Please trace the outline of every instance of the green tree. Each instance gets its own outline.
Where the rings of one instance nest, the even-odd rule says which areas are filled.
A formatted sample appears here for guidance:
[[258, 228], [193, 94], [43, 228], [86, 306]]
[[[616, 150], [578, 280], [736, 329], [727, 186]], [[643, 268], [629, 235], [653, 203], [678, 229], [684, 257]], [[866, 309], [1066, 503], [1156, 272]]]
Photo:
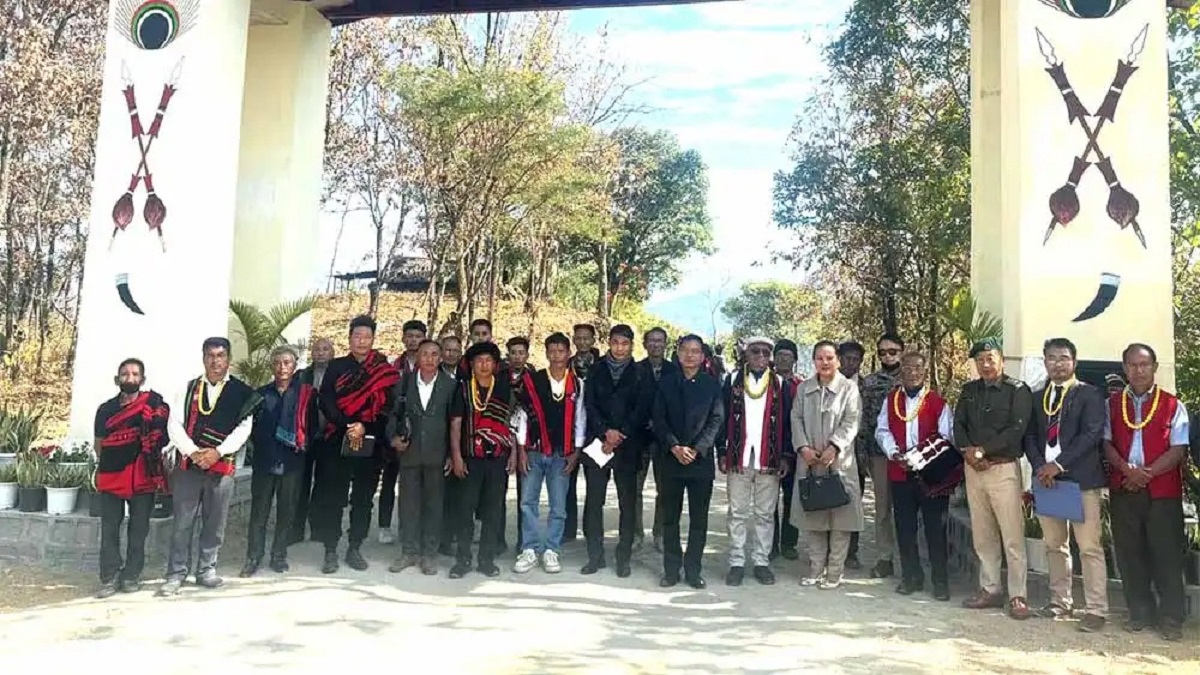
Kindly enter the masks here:
[[1173, 236], [1175, 296], [1175, 337], [1176, 387], [1180, 396], [1191, 405], [1200, 404], [1200, 306], [1194, 301], [1200, 291], [1200, 270], [1197, 253], [1200, 248], [1200, 111], [1200, 41], [1196, 38], [1200, 25], [1200, 4], [1183, 11], [1170, 12], [1168, 24], [1170, 43], [1168, 66], [1170, 93], [1171, 199]]
[[[304, 315], [312, 311], [316, 302], [316, 296], [307, 296], [279, 304], [265, 311], [249, 303], [237, 300], [230, 300], [229, 311], [238, 321], [241, 328], [238, 333], [244, 341], [246, 356], [233, 362], [232, 371], [251, 386], [258, 387], [269, 383], [273, 377], [273, 366], [270, 355], [275, 348], [288, 343], [284, 335], [289, 326]], [[303, 344], [295, 346], [303, 348]]]
[[773, 339], [788, 337], [802, 344], [809, 344], [819, 339], [824, 329], [824, 321], [820, 298], [813, 288], [779, 281], [744, 283], [738, 294], [726, 300], [721, 307], [721, 313], [732, 323], [734, 339], [762, 335]]

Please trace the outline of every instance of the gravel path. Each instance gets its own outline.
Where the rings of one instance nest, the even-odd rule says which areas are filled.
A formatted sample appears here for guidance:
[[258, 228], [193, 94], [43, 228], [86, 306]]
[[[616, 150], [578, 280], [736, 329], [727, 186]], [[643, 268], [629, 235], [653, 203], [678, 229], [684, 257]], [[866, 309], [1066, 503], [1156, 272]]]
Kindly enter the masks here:
[[[101, 602], [84, 597], [94, 591], [94, 578], [19, 568], [0, 571], [0, 660], [4, 672], [78, 672], [115, 658], [127, 672], [212, 674], [216, 664], [233, 673], [266, 666], [313, 673], [422, 666], [443, 672], [534, 673], [664, 673], [685, 668], [695, 673], [767, 672], [860, 673], [1200, 673], [1195, 626], [1190, 626], [1183, 644], [1165, 644], [1152, 634], [1130, 636], [1112, 624], [1103, 635], [1079, 635], [1073, 624], [1044, 621], [1015, 622], [995, 612], [969, 612], [956, 606], [971, 584], [959, 583], [952, 604], [935, 603], [927, 596], [900, 597], [893, 593], [894, 580], [874, 581], [860, 573], [837, 592], [799, 588], [800, 563], [779, 560], [779, 584], [764, 588], [749, 578], [742, 588], [724, 587], [724, 489], [716, 490], [706, 563], [707, 591], [657, 588], [660, 558], [649, 546], [636, 554], [633, 577], [619, 580], [610, 569], [588, 578], [577, 574], [585, 558], [581, 541], [567, 547], [562, 575], [514, 575], [507, 568], [497, 580], [474, 575], [454, 581], [443, 576], [427, 578], [414, 569], [395, 576], [385, 570], [394, 553], [375, 543], [363, 551], [372, 565], [368, 571], [320, 575], [321, 546], [308, 542], [292, 549], [292, 572], [283, 576], [265, 572], [250, 580], [228, 578], [226, 587], [211, 592], [188, 585], [177, 599], [155, 599], [150, 590]], [[244, 545], [242, 532], [232, 531], [221, 570], [235, 577]], [[616, 514], [610, 507], [607, 522], [615, 528]], [[874, 559], [867, 541], [863, 561]]]

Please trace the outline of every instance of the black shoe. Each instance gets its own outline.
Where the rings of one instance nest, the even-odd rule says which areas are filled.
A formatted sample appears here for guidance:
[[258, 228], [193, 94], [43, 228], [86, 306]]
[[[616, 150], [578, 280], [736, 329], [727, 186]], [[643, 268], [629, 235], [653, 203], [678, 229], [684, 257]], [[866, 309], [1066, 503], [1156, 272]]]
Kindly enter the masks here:
[[858, 555], [849, 555], [846, 560], [844, 564], [846, 569], [857, 570], [861, 569], [862, 565], [857, 556]]
[[786, 547], [781, 550], [782, 556], [786, 559], [795, 561], [799, 559], [799, 554], [796, 548], [792, 547]]
[[495, 564], [490, 562], [486, 563], [481, 562], [477, 568], [478, 572], [486, 577], [493, 578], [499, 576], [500, 572], [499, 568]]
[[326, 549], [324, 558], [324, 562], [321, 571], [325, 574], [333, 574], [338, 572], [340, 566], [336, 549]]
[[423, 558], [420, 563], [420, 568], [423, 575], [433, 576], [438, 574], [438, 566], [436, 558], [431, 557], [429, 558]]
[[254, 576], [257, 572], [260, 566], [260, 560], [255, 558], [248, 558], [244, 564], [239, 574], [240, 578], [248, 578]]
[[705, 589], [707, 585], [705, 579], [698, 574], [694, 575], [688, 575], [686, 580], [689, 586], [697, 590], [701, 590]]
[[667, 588], [675, 586], [679, 583], [680, 579], [677, 575], [670, 575], [664, 574], [661, 578], [659, 584], [660, 587]]
[[399, 557], [389, 566], [388, 571], [392, 573], [399, 573], [410, 567], [417, 565], [418, 561], [416, 555], [404, 554]]
[[744, 567], [737, 566], [729, 568], [725, 581], [727, 586], [741, 586], [744, 578]]
[[1149, 626], [1148, 622], [1140, 619], [1130, 618], [1124, 622], [1123, 627], [1125, 631], [1133, 633], [1139, 633], [1144, 631]]
[[583, 575], [591, 575], [597, 573], [598, 570], [606, 568], [606, 562], [602, 559], [600, 560], [594, 560], [590, 561], [581, 569], [580, 573]]
[[291, 569], [285, 556], [273, 556], [270, 561], [269, 566], [271, 570], [280, 574], [285, 573]]
[[1106, 617], [1094, 614], [1084, 614], [1081, 620], [1078, 628], [1079, 632], [1090, 633], [1097, 633], [1102, 631], [1106, 623]]
[[620, 578], [628, 578], [631, 574], [631, 567], [628, 561], [619, 562], [616, 565], [616, 575]]
[[892, 561], [888, 560], [879, 560], [872, 569], [870, 575], [872, 579], [881, 578], [887, 578], [894, 575], [894, 566]]
[[440, 555], [453, 557], [455, 554], [454, 548], [449, 544], [441, 544], [438, 549], [438, 552]]
[[941, 602], [945, 602], [949, 601], [951, 597], [949, 589], [947, 584], [936, 584], [935, 582], [933, 589], [933, 595], [934, 599]]
[[120, 590], [124, 593], [133, 593], [140, 592], [143, 587], [143, 583], [140, 578], [120, 581]]
[[196, 584], [201, 587], [208, 589], [215, 589], [221, 587], [224, 583], [223, 579], [216, 574], [215, 570], [210, 570], [207, 572], [196, 577]]
[[753, 571], [754, 578], [762, 585], [774, 585], [776, 582], [776, 577], [768, 566], [756, 566]]
[[449, 570], [449, 578], [454, 579], [460, 579], [470, 572], [470, 566], [466, 563], [458, 562]]
[[769, 554], [769, 560], [776, 560], [780, 555], [780, 549], [776, 548], [772, 548]]
[[106, 599], [115, 595], [118, 591], [117, 581], [113, 580], [114, 581], [104, 582], [101, 587], [95, 595], [96, 599]]
[[924, 582], [922, 581], [902, 580], [900, 584], [897, 587], [895, 592], [898, 594], [907, 596], [924, 590]]
[[354, 570], [359, 571], [364, 571], [368, 569], [369, 565], [367, 561], [362, 556], [358, 546], [352, 546], [347, 551], [345, 559], [346, 564]]
[[1167, 641], [1176, 642], [1181, 641], [1183, 636], [1181, 625], [1175, 622], [1163, 621], [1159, 627], [1159, 633], [1162, 638]]

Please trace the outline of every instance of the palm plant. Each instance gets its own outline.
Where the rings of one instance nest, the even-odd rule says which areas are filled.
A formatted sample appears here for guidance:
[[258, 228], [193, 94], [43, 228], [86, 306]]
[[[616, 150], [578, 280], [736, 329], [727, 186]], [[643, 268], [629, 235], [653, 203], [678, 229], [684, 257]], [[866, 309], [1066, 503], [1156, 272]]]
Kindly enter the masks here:
[[948, 325], [963, 338], [968, 348], [974, 343], [987, 338], [1003, 338], [1003, 323], [1001, 319], [988, 311], [979, 309], [978, 304], [969, 289], [962, 289], [952, 298], [948, 311]]
[[14, 454], [23, 452], [30, 447], [37, 438], [40, 431], [40, 425], [43, 413], [29, 408], [22, 407], [14, 410], [6, 405], [0, 408], [0, 454]]
[[[239, 333], [245, 341], [246, 356], [234, 362], [232, 369], [235, 374], [249, 384], [256, 387], [269, 383], [274, 375], [270, 355], [272, 350], [288, 343], [283, 334], [289, 326], [305, 314], [312, 311], [316, 302], [316, 296], [309, 295], [298, 299], [279, 304], [265, 311], [249, 303], [237, 300], [230, 300], [230, 312], [237, 319], [241, 329]], [[306, 341], [301, 341], [298, 347], [303, 350]]]

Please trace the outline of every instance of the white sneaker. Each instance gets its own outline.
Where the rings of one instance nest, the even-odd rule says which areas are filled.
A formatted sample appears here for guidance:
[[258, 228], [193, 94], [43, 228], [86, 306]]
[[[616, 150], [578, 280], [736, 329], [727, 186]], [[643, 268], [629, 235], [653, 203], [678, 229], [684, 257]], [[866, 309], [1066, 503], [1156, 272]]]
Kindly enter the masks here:
[[555, 574], [561, 572], [562, 567], [557, 553], [552, 550], [546, 550], [543, 555], [542, 563], [544, 571], [548, 573]]
[[537, 564], [537, 557], [536, 552], [532, 549], [524, 549], [516, 560], [513, 569], [514, 573], [522, 574], [527, 573], [533, 569]]
[[806, 577], [801, 580], [800, 585], [804, 587], [812, 587], [821, 585], [823, 582], [823, 578], [819, 577]]
[[396, 537], [393, 531], [389, 528], [380, 528], [378, 534], [379, 543], [387, 545], [394, 544], [396, 540]]

